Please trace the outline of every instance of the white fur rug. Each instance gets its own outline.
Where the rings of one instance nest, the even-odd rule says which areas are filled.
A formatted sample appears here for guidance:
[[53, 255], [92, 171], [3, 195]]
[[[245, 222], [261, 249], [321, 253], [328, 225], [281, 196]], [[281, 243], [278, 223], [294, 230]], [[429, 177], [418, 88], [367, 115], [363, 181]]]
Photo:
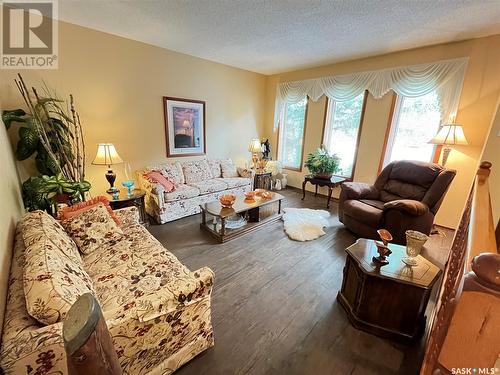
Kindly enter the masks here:
[[283, 217], [284, 225], [284, 230], [290, 239], [298, 241], [308, 241], [313, 240], [322, 236], [325, 234], [323, 228], [330, 226], [329, 217], [330, 217], [330, 213], [324, 210], [318, 210], [303, 208], [285, 208]]

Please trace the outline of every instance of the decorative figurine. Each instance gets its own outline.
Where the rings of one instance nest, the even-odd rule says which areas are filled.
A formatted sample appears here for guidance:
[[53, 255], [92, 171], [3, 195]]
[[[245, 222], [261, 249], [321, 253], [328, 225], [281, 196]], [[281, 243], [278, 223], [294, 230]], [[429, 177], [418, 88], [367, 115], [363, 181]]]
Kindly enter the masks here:
[[261, 143], [263, 149], [262, 154], [263, 152], [263, 159], [268, 160], [270, 159], [269, 154], [270, 156], [270, 151], [271, 151], [269, 139], [266, 139], [265, 141]]
[[378, 229], [377, 232], [382, 241], [382, 244], [378, 241], [374, 241], [377, 247], [377, 251], [380, 255], [377, 257], [372, 257], [373, 262], [380, 267], [388, 264], [390, 262], [385, 258], [393, 252], [388, 248], [388, 243], [393, 240], [391, 233], [385, 229]]

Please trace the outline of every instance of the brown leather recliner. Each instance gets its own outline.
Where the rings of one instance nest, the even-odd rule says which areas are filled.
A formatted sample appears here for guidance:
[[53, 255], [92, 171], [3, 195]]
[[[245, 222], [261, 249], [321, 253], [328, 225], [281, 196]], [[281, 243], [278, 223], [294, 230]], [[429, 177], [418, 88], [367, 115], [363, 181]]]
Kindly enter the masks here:
[[400, 244], [406, 244], [405, 230], [411, 229], [419, 231], [428, 235], [431, 230], [435, 216], [457, 171], [445, 169], [437, 164], [415, 161], [402, 160], [393, 162], [386, 166], [376, 180], [374, 186], [365, 183], [347, 182], [342, 184], [339, 202], [339, 219], [350, 230], [361, 237], [375, 239], [379, 238], [376, 232], [377, 229], [385, 228], [390, 231], [394, 238], [393, 242]]

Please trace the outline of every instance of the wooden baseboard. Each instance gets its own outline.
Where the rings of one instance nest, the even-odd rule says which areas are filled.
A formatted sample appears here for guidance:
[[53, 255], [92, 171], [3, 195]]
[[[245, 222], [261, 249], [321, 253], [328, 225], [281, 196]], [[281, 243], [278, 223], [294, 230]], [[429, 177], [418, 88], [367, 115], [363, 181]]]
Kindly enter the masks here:
[[[289, 185], [287, 185], [285, 189], [289, 190], [293, 190], [301, 194], [302, 194], [302, 189], [300, 188]], [[335, 197], [332, 196], [330, 199], [331, 201], [336, 202], [338, 203], [339, 199]], [[320, 195], [325, 198], [328, 198], [328, 196], [319, 192], [318, 191], [318, 195]], [[314, 191], [311, 191], [306, 189], [306, 194], [309, 193], [314, 195]]]

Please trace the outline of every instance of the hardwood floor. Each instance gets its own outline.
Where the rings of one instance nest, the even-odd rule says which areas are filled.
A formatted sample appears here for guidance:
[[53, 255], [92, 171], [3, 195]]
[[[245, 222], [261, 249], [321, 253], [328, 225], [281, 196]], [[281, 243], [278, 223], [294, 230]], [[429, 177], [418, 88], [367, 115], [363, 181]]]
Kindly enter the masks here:
[[[198, 215], [162, 225], [152, 225], [149, 230], [192, 271], [206, 265], [214, 270], [216, 277], [212, 298], [215, 346], [191, 361], [178, 371], [178, 375], [239, 374], [350, 374], [356, 375], [383, 374], [417, 374], [422, 353], [421, 342], [411, 346], [400, 345], [357, 330], [350, 325], [344, 312], [335, 299], [342, 282], [342, 272], [345, 260], [344, 249], [357, 239], [337, 220], [337, 206], [334, 202], [331, 207], [333, 226], [326, 229], [327, 234], [317, 240], [303, 243], [291, 241], [284, 233], [282, 221], [224, 244], [218, 244], [198, 227], [201, 219]], [[285, 198], [284, 207], [326, 208], [326, 197], [308, 194], [303, 202], [298, 190], [283, 190]]]

